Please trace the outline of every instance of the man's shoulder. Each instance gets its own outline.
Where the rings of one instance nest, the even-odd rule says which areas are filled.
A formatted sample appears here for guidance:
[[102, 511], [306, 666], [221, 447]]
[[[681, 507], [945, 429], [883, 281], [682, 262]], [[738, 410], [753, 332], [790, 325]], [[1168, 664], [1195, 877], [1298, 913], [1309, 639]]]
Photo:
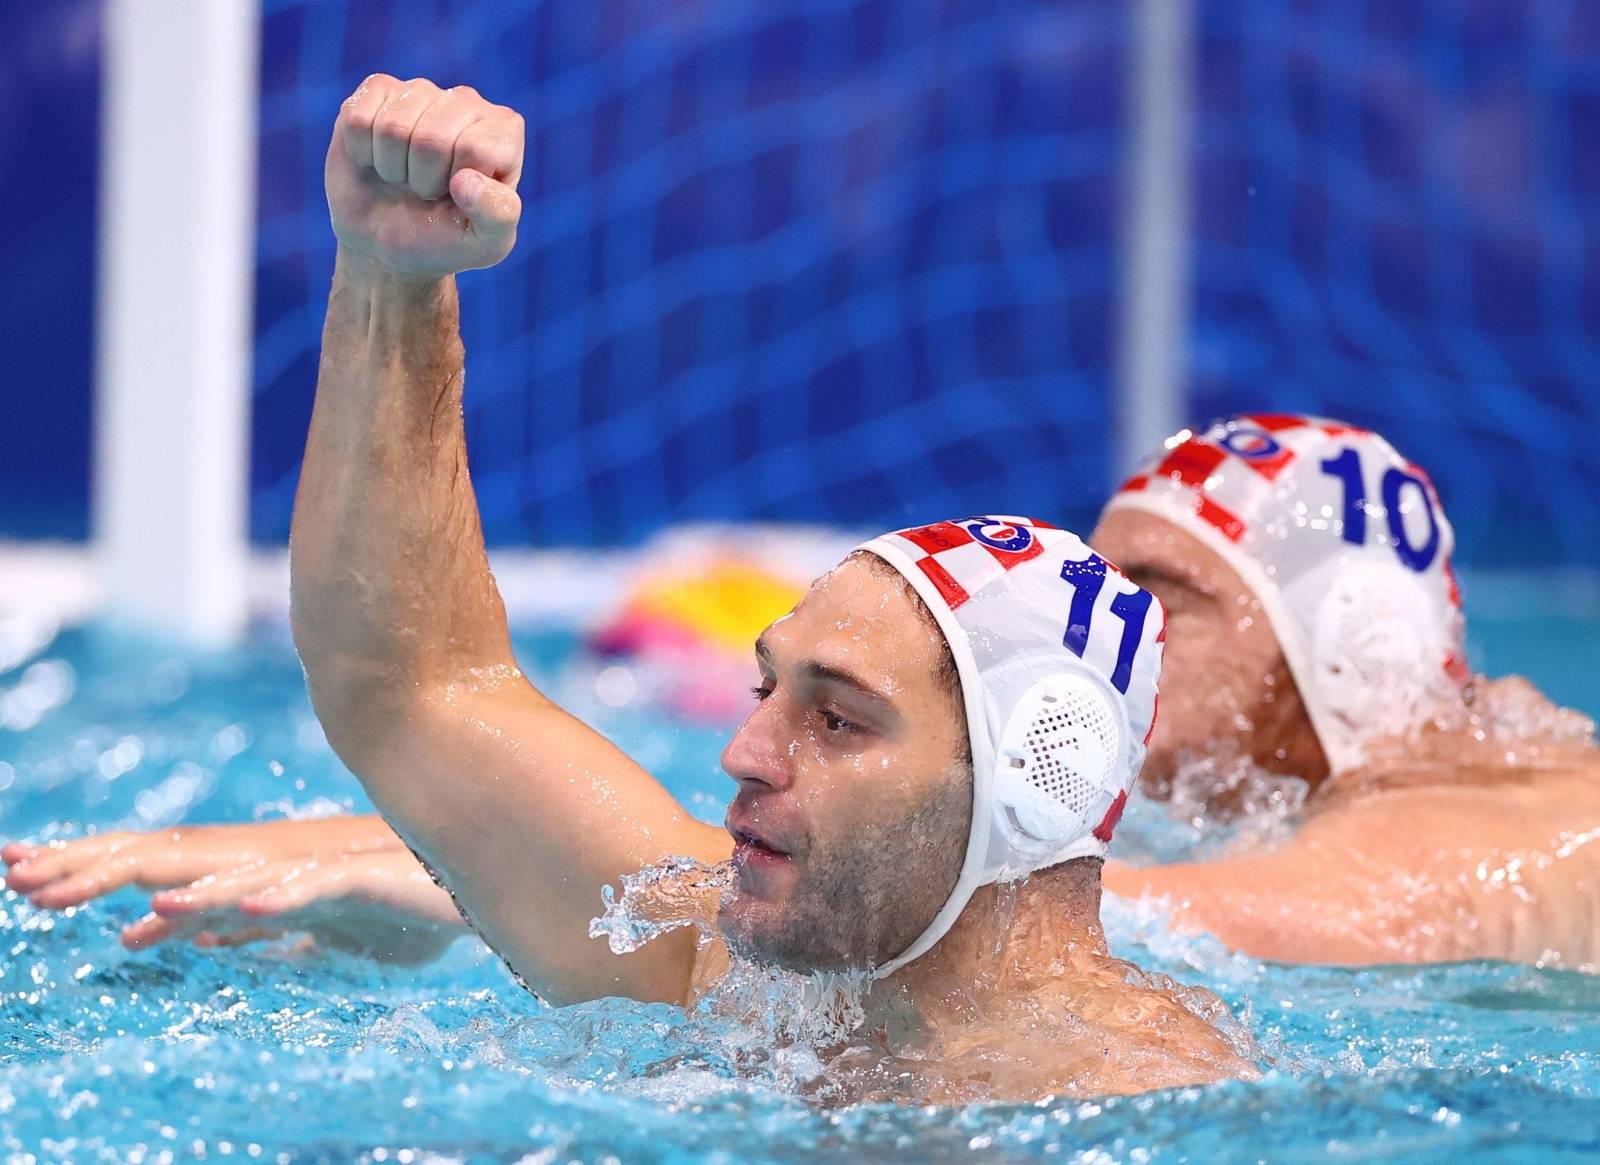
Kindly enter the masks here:
[[1554, 765], [1461, 765], [1449, 770], [1408, 771], [1363, 775], [1359, 789], [1314, 805], [1298, 836], [1303, 843], [1332, 842], [1365, 850], [1375, 844], [1436, 853], [1490, 846], [1498, 848], [1542, 845], [1555, 831], [1586, 822], [1586, 828], [1600, 828], [1600, 760]]
[[[1080, 1028], [1077, 1039], [1050, 1041], [1058, 1047], [1075, 1049], [1079, 1053], [1061, 1068], [1070, 1068], [1081, 1091], [1093, 1094], [1142, 1092], [1160, 1088], [1188, 1086], [1253, 1075], [1256, 1070], [1247, 1058], [1253, 1043], [1249, 1034], [1215, 993], [1139, 969], [1123, 960], [1107, 959], [1104, 974], [1083, 977], [1067, 996], [1054, 999], [1068, 1022]], [[1032, 1001], [1038, 1006], [1051, 998], [1047, 988]]]

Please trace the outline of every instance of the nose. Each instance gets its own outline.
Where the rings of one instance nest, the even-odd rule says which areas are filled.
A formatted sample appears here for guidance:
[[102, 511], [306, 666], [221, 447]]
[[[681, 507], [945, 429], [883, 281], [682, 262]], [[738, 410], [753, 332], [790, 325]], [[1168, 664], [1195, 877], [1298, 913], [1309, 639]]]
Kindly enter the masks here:
[[793, 735], [784, 731], [784, 719], [778, 706], [779, 696], [768, 697], [755, 708], [736, 732], [723, 751], [721, 761], [724, 771], [737, 782], [755, 781], [776, 790], [788, 789], [792, 783]]

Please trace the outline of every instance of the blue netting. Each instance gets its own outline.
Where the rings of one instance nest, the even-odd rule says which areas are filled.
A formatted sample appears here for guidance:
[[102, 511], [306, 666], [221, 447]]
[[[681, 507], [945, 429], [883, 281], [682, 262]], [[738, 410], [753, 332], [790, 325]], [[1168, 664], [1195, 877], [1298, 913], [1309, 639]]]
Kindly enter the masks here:
[[1495, 565], [1600, 564], [1600, 6], [1578, 0], [1509, 3], [1504, 0], [1320, 0], [1313, 2], [1202, 0], [1200, 10], [1194, 318], [1190, 349], [1194, 413], [1202, 417], [1255, 407], [1326, 413], [1378, 428], [1432, 472], [1456, 523], [1465, 560]]
[[[1036, 510], [1084, 525], [1109, 484], [1108, 402], [1127, 9], [1111, 0], [997, 5], [834, 0], [760, 5], [401, 0], [279, 0], [265, 5], [254, 535], [275, 541], [285, 534], [332, 254], [321, 193], [321, 157], [336, 102], [371, 69], [472, 82], [530, 118], [526, 224], [517, 253], [500, 273], [466, 280], [470, 439], [486, 524], [496, 542], [630, 540], [671, 519], [745, 517], [889, 524], [937, 513], [989, 508]], [[1573, 2], [1199, 1], [1191, 417], [1255, 408], [1318, 411], [1380, 428], [1435, 474], [1471, 563], [1600, 563], [1600, 203], [1600, 7]]]
[[817, 0], [807, 3], [453, 0], [278, 0], [265, 4], [253, 516], [257, 539], [285, 537], [333, 254], [321, 187], [322, 157], [338, 102], [371, 70], [471, 84], [529, 119], [524, 224], [516, 253], [497, 273], [463, 280], [473, 472], [491, 542], [633, 540], [669, 520], [742, 517], [882, 525], [991, 508], [1090, 520], [1109, 481], [1107, 399], [1124, 28], [1121, 6], [1108, 3]]

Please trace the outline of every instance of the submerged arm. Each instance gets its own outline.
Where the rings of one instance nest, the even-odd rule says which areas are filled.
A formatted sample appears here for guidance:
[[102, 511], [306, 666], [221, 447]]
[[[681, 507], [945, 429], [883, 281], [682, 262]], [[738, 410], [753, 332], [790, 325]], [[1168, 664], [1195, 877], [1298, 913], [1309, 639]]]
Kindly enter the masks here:
[[471, 93], [376, 77], [345, 105], [329, 156], [328, 187], [340, 249], [324, 335], [318, 387], [292, 533], [292, 614], [314, 704], [331, 742], [390, 821], [453, 892], [481, 933], [533, 987], [560, 1001], [613, 993], [679, 1001], [686, 996], [694, 959], [692, 938], [682, 933], [622, 958], [587, 936], [587, 922], [600, 908], [600, 886], [673, 852], [718, 861], [732, 848], [725, 835], [692, 819], [653, 779], [618, 750], [536, 691], [514, 663], [501, 599], [489, 570], [467, 465], [461, 406], [464, 368], [454, 270], [496, 263], [509, 250], [519, 208], [513, 188], [521, 162], [521, 119]]

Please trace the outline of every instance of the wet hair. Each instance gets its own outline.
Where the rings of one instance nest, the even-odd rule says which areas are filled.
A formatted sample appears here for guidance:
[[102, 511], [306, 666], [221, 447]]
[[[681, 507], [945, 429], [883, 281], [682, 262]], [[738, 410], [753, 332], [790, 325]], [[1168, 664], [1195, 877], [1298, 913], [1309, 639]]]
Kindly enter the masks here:
[[970, 772], [973, 763], [971, 746], [959, 673], [955, 658], [944, 633], [933, 614], [911, 583], [897, 570], [883, 559], [869, 551], [859, 550], [852, 553], [846, 561], [862, 561], [875, 577], [895, 585], [910, 601], [921, 623], [936, 639], [941, 649], [936, 678], [941, 688], [951, 697], [961, 724], [961, 764]]

